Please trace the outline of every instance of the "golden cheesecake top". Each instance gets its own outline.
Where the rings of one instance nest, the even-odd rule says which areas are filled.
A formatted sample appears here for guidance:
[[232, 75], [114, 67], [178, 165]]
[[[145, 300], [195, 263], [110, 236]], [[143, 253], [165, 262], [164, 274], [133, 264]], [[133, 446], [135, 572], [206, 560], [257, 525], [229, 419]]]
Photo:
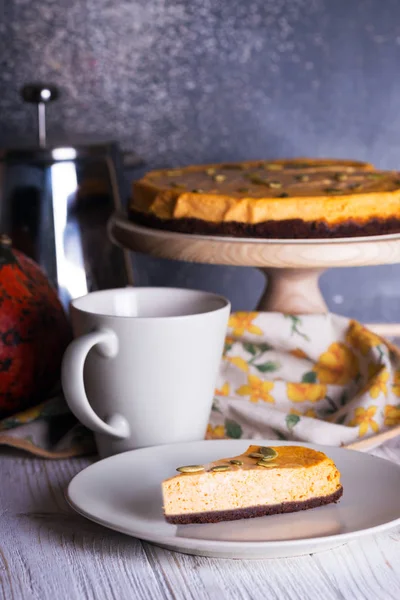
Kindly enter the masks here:
[[362, 223], [375, 218], [400, 218], [400, 173], [396, 171], [377, 171], [370, 164], [353, 161], [336, 161], [309, 159], [298, 159], [291, 161], [253, 161], [242, 163], [218, 164], [187, 167], [180, 169], [151, 171], [133, 184], [133, 198], [130, 207], [140, 212], [151, 214], [161, 219], [176, 219], [193, 218], [216, 223], [231, 221], [254, 224], [269, 220], [301, 219], [305, 221], [320, 220], [332, 225], [351, 220], [355, 220]]
[[[252, 445], [242, 454], [235, 457], [219, 459], [208, 464], [204, 465], [184, 465], [176, 469], [182, 475], [199, 475], [206, 472], [212, 475], [225, 471], [241, 469], [242, 470], [255, 469], [262, 470], [266, 468], [271, 469], [286, 469], [299, 468], [308, 469], [328, 460], [333, 466], [333, 462], [324, 453], [313, 449], [301, 446], [286, 446], [268, 447]], [[180, 475], [176, 475], [169, 480], [172, 480]]]

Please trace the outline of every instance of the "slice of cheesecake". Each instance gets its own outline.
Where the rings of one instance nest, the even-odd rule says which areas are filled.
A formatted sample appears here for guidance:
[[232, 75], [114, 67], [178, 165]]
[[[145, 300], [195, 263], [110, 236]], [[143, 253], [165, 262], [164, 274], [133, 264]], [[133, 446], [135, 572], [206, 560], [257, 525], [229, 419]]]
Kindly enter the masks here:
[[298, 511], [316, 507], [338, 501], [344, 491], [340, 482], [340, 474], [333, 461], [323, 453], [312, 449], [300, 446], [289, 446], [263, 447], [251, 445], [244, 454], [235, 457], [221, 459], [205, 465], [188, 465], [177, 468], [178, 474], [162, 482], [164, 513], [167, 522], [175, 524], [209, 523]]

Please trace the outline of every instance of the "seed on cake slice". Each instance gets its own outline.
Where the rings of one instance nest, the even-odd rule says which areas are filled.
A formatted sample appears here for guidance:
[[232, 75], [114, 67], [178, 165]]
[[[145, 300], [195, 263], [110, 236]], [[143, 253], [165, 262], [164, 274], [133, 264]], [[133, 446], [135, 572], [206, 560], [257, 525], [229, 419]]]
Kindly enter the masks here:
[[345, 181], [347, 179], [347, 175], [343, 173], [335, 173], [333, 176], [333, 178], [334, 180], [339, 182], [341, 181]]
[[309, 180], [309, 176], [304, 174], [297, 174], [293, 176], [296, 181], [303, 182], [307, 182]]
[[270, 459], [275, 458], [278, 454], [276, 450], [270, 447], [260, 447], [259, 451], [264, 459]]
[[200, 472], [205, 470], [205, 467], [202, 465], [189, 465], [185, 466], [182, 466], [177, 468], [176, 470], [182, 473], [193, 473]]
[[380, 179], [385, 176], [383, 173], [368, 173], [366, 176], [367, 178], [372, 179]]
[[234, 465], [241, 466], [243, 465], [243, 462], [239, 460], [230, 460], [230, 463]]
[[230, 469], [230, 466], [228, 465], [219, 465], [212, 467], [210, 470], [214, 472], [226, 471]]
[[222, 174], [218, 174], [214, 176], [214, 180], [219, 183], [225, 182], [226, 176]]
[[283, 165], [279, 164], [271, 163], [267, 163], [263, 165], [266, 170], [276, 171], [281, 170], [283, 169]]
[[264, 455], [259, 452], [253, 452], [247, 455], [251, 458], [263, 458]]
[[257, 174], [253, 174], [249, 173], [251, 174], [246, 174], [245, 177], [250, 180], [253, 184], [260, 185], [269, 185], [267, 181], [258, 175]]
[[329, 194], [339, 193], [341, 190], [338, 188], [332, 187], [328, 187], [327, 189], [326, 187], [324, 191]]
[[277, 465], [276, 464], [276, 463], [269, 462], [265, 462], [261, 460], [257, 462], [257, 466], [260, 466], [266, 468], [271, 468]]

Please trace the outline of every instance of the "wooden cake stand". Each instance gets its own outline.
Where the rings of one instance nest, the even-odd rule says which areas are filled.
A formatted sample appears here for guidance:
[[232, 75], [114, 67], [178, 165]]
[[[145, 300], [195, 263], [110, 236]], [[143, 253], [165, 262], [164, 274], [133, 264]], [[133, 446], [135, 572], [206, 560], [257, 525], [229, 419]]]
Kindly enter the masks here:
[[319, 277], [327, 268], [392, 264], [400, 262], [400, 234], [351, 238], [304, 240], [272, 240], [207, 236], [177, 233], [148, 228], [132, 223], [123, 215], [114, 215], [109, 222], [109, 234], [113, 242], [124, 248], [158, 257], [200, 263], [258, 267], [268, 278], [268, 284], [257, 308], [261, 311], [275, 311], [294, 314], [312, 314], [328, 312], [327, 307], [319, 288]]

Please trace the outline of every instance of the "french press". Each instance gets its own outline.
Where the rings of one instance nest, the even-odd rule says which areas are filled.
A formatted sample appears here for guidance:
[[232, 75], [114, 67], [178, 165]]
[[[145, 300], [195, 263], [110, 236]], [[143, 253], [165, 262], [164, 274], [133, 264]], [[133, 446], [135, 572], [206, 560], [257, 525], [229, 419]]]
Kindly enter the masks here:
[[26, 102], [36, 104], [38, 116], [38, 143], [33, 147], [6, 148], [0, 151], [0, 231], [9, 235], [15, 247], [34, 259], [43, 269], [57, 290], [62, 303], [66, 309], [72, 299], [92, 291], [132, 285], [132, 268], [128, 252], [117, 247], [108, 239], [106, 225], [112, 213], [121, 209], [121, 198], [127, 197], [123, 175], [123, 160], [118, 144], [114, 142], [93, 144], [49, 143], [46, 130], [46, 106], [58, 99], [59, 91], [54, 85], [30, 84], [22, 88], [21, 95]]

